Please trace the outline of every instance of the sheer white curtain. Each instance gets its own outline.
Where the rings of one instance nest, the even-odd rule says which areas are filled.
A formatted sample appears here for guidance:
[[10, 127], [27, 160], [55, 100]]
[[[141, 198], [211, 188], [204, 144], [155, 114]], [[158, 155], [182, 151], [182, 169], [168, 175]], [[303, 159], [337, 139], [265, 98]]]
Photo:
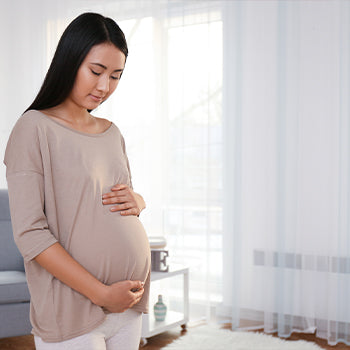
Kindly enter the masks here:
[[225, 270], [225, 284], [224, 305], [232, 306], [233, 328], [240, 324], [262, 327], [268, 332], [278, 331], [280, 336], [287, 336], [294, 331], [317, 331], [317, 335], [332, 344], [342, 341], [350, 345], [350, 233], [349, 218], [350, 210], [349, 115], [350, 3], [346, 1], [239, 1], [226, 4], [224, 24], [224, 75], [227, 79], [224, 83], [225, 147], [225, 176], [224, 187], [227, 191], [224, 208], [224, 242]]

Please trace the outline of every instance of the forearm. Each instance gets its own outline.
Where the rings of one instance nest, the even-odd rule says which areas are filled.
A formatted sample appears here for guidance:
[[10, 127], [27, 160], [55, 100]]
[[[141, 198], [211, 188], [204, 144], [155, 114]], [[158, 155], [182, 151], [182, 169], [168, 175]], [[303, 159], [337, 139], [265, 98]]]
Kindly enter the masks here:
[[98, 280], [74, 259], [67, 252], [59, 243], [55, 243], [36, 257], [35, 260], [37, 262], [50, 273], [62, 282], [91, 300], [95, 304], [106, 308], [111, 312], [123, 312], [140, 301], [144, 291], [142, 281], [129, 281], [127, 280], [114, 283], [108, 286]]
[[104, 295], [106, 292], [106, 285], [105, 285], [97, 279], [74, 259], [69, 254], [59, 243], [55, 243], [36, 257], [35, 260], [37, 262], [50, 273], [59, 280], [73, 289], [86, 297], [96, 304], [102, 306]]

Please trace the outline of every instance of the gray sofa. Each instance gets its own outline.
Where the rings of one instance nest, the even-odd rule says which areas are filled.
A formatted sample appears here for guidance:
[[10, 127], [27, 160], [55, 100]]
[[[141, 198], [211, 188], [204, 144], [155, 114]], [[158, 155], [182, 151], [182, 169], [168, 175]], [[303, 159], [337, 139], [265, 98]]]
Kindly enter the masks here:
[[14, 242], [12, 230], [9, 206], [8, 193], [6, 189], [1, 189], [0, 192], [0, 338], [29, 334], [31, 331], [31, 325], [29, 319], [29, 305], [30, 297], [26, 281], [24, 269], [23, 259], [18, 250]]

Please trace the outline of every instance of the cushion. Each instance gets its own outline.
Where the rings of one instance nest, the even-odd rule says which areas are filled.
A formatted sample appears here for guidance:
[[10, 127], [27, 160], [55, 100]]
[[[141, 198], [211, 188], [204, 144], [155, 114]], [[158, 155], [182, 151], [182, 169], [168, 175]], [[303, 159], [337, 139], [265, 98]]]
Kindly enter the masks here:
[[[0, 338], [19, 336], [23, 335], [30, 334], [32, 329], [29, 318], [30, 308], [30, 303], [17, 303], [15, 304], [0, 304], [1, 325], [0, 330]], [[24, 344], [23, 346], [19, 345], [19, 347], [10, 348], [15, 349], [25, 349]], [[30, 349], [27, 346], [26, 349]]]
[[0, 271], [0, 304], [4, 304], [22, 302], [27, 302], [30, 300], [30, 296], [29, 291], [27, 285], [25, 274], [23, 271]]
[[23, 259], [14, 241], [12, 230], [12, 226], [10, 214], [8, 194], [7, 190], [2, 189], [0, 192], [0, 271], [13, 270], [24, 271]]
[[9, 202], [8, 192], [7, 189], [0, 189], [0, 220], [9, 220], [11, 219], [10, 215]]

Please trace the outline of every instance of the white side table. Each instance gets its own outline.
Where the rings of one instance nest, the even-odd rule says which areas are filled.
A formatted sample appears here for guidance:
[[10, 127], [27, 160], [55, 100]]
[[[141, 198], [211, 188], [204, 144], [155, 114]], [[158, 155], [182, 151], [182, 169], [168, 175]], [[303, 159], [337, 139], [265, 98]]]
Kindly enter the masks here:
[[179, 325], [184, 329], [186, 329], [186, 325], [189, 319], [189, 268], [184, 266], [171, 264], [168, 272], [151, 272], [151, 289], [152, 287], [152, 281], [155, 281], [163, 279], [170, 278], [174, 276], [183, 275], [183, 312], [176, 312], [168, 309], [165, 321], [160, 322], [155, 320], [153, 310], [153, 306], [150, 300], [149, 310], [149, 314], [143, 314], [142, 325], [141, 342], [144, 346], [147, 342], [147, 338], [159, 334]]

